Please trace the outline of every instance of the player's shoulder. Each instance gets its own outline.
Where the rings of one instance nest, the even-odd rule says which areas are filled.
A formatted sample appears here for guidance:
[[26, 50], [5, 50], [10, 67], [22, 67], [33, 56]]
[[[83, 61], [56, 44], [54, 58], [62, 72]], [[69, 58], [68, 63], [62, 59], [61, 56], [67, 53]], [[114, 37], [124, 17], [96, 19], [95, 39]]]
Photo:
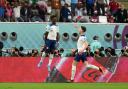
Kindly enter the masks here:
[[52, 26], [58, 26], [58, 24], [54, 24], [50, 23], [47, 25]]
[[85, 40], [87, 39], [87, 36], [86, 35], [82, 35], [81, 34], [80, 39]]
[[50, 24], [48, 24], [47, 23], [46, 28], [50, 28]]
[[50, 28], [51, 27], [57, 27], [58, 25], [50, 23], [45, 26]]

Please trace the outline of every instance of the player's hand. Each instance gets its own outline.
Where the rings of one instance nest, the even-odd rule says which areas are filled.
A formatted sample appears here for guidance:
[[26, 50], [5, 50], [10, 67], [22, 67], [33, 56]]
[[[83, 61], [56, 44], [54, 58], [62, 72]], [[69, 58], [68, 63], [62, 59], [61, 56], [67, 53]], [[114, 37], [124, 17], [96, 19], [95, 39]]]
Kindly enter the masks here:
[[74, 23], [74, 26], [77, 30], [79, 28], [78, 23]]

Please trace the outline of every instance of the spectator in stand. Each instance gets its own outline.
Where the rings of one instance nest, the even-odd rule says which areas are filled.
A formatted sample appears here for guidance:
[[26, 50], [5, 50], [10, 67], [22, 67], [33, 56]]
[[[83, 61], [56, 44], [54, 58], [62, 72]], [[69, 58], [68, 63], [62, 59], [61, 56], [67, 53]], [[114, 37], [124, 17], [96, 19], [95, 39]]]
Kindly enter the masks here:
[[39, 21], [37, 22], [42, 22], [44, 21], [40, 18], [39, 13], [39, 6], [37, 4], [33, 4], [31, 8], [31, 21], [34, 22]]
[[99, 18], [98, 13], [97, 11], [94, 11], [94, 15], [90, 17], [90, 22], [94, 23], [98, 23], [99, 22]]
[[19, 56], [19, 51], [16, 47], [12, 47], [9, 53], [12, 57], [19, 57], [20, 55]]
[[115, 49], [114, 49], [110, 47], [109, 46], [106, 50], [105, 48], [105, 53], [107, 57], [116, 56], [117, 56]]
[[45, 15], [46, 17], [47, 11], [48, 10], [44, 7], [39, 7], [38, 9], [39, 13], [39, 17], [44, 21], [46, 21], [46, 20], [45, 17], [46, 19]]
[[47, 1], [47, 12], [45, 20], [48, 22], [50, 21], [51, 11], [52, 13], [51, 2], [49, 1]]
[[[96, 0], [96, 5], [98, 13], [98, 15], [105, 15], [105, 4], [104, 0]], [[101, 12], [102, 9], [102, 14]]]
[[125, 10], [124, 5], [120, 5], [120, 6], [115, 15], [116, 21], [118, 23], [126, 23], [128, 14], [126, 8]]
[[[58, 17], [57, 20], [60, 21], [68, 22], [68, 16], [70, 19], [74, 18], [72, 19], [76, 18], [75, 19], [74, 21], [79, 22], [90, 22], [89, 17], [89, 15], [91, 15], [91, 19], [95, 21], [92, 22], [99, 22], [94, 20], [100, 15], [106, 15], [108, 20], [108, 22], [112, 23], [114, 22], [123, 23], [127, 23], [128, 21], [128, 17], [126, 9], [122, 6], [120, 8], [120, 4], [116, 1], [118, 0], [0, 0], [0, 20], [3, 21], [13, 21], [14, 18], [16, 22], [17, 21], [23, 22], [24, 20], [25, 22], [32, 21], [32, 22], [39, 21], [39, 22], [46, 21], [50, 21], [49, 18], [51, 15], [55, 15]], [[68, 7], [63, 5], [66, 3], [72, 4], [71, 5], [71, 11], [67, 8]], [[105, 3], [107, 3], [108, 7], [106, 11], [105, 7]], [[95, 11], [96, 13], [96, 9], [98, 14], [94, 14]], [[68, 15], [72, 14], [71, 15], [71, 16]], [[35, 6], [37, 7], [32, 7]], [[61, 13], [60, 11], [61, 9]], [[28, 3], [29, 2], [31, 3]], [[80, 2], [82, 3], [79, 3]], [[22, 3], [24, 4], [21, 4]], [[77, 5], [78, 4], [80, 5]]]
[[58, 22], [60, 19], [60, 14], [61, 2], [60, 0], [51, 0], [52, 13], [52, 15], [56, 15], [57, 19]]
[[11, 6], [14, 5], [15, 2], [19, 2], [21, 0], [6, 0]]
[[114, 23], [115, 21], [115, 17], [111, 14], [110, 9], [110, 8], [111, 7], [107, 6], [105, 15], [107, 16], [107, 22], [110, 23]]
[[23, 4], [20, 11], [21, 16], [25, 22], [29, 22], [30, 16], [30, 9], [27, 2], [23, 3]]
[[73, 21], [78, 22], [87, 22], [87, 20], [84, 16], [88, 15], [87, 14], [86, 8], [82, 6], [84, 5], [80, 2], [78, 2], [77, 7], [75, 9], [75, 16], [73, 17]]
[[74, 17], [75, 13], [75, 8], [77, 7], [78, 1], [79, 0], [71, 0], [71, 11]]
[[[87, 15], [89, 15], [93, 16], [94, 12], [95, 0], [86, 0], [86, 3]], [[90, 14], [90, 12], [91, 12], [91, 13]]]
[[108, 23], [114, 23], [114, 18], [110, 13], [109, 15], [108, 13], [107, 18]]
[[15, 0], [13, 0], [7, 0], [7, 1], [11, 6], [12, 2], [13, 1]]
[[110, 6], [109, 5], [106, 7], [105, 13], [106, 17], [109, 13], [109, 16], [111, 14], [112, 15], [110, 10]]
[[111, 0], [109, 3], [110, 10], [113, 16], [114, 14], [115, 16], [115, 14], [117, 11], [119, 7], [119, 3], [115, 0]]
[[31, 55], [32, 57], [36, 57], [39, 56], [38, 50], [37, 49], [33, 49]]
[[37, 3], [37, 4], [39, 7], [39, 17], [44, 21], [46, 21], [46, 18], [45, 20], [47, 13], [47, 9], [48, 7], [46, 1], [39, 0]]
[[32, 4], [37, 4], [35, 3], [39, 0], [30, 0], [28, 1]]
[[83, 16], [83, 14], [82, 11], [83, 13], [82, 9], [83, 11], [82, 4], [81, 2], [78, 2], [77, 7], [75, 9], [75, 16]]
[[21, 6], [18, 2], [15, 2], [15, 7], [14, 5], [13, 11], [14, 17], [16, 22], [24, 22], [23, 19], [22, 19], [20, 14]]
[[0, 5], [4, 6], [2, 7], [6, 6], [7, 1], [5, 0], [0, 0]]
[[78, 3], [76, 8], [75, 9], [75, 14], [73, 16], [73, 21], [78, 22], [76, 21], [80, 21], [79, 20], [82, 16], [82, 8], [80, 4], [81, 3]]
[[93, 38], [93, 42], [90, 44], [91, 52], [93, 52], [93, 54], [96, 50], [101, 48], [101, 43], [99, 41], [99, 37], [98, 36], [94, 36]]
[[62, 6], [60, 13], [60, 17], [62, 22], [69, 22], [69, 18], [68, 18], [71, 14], [70, 10], [68, 8], [68, 4], [66, 2], [64, 6]]
[[4, 6], [0, 5], [0, 21], [3, 21], [4, 19], [5, 14], [5, 10]]
[[7, 21], [11, 22], [12, 20], [13, 10], [11, 6], [9, 5], [11, 4], [7, 4], [6, 9], [6, 11], [5, 16]]
[[122, 54], [122, 56], [128, 57], [128, 42], [127, 45], [121, 50]]

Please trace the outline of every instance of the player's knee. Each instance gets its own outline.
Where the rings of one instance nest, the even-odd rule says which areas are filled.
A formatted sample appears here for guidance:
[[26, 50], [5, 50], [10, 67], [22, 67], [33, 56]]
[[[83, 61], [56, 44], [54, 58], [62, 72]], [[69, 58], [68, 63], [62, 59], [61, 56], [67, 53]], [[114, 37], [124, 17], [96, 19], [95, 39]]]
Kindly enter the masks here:
[[77, 66], [77, 62], [75, 61], [73, 61], [72, 66]]
[[87, 61], [85, 61], [84, 64], [85, 66], [89, 66]]
[[74, 65], [72, 65], [72, 70], [75, 71], [76, 70], [76, 66]]
[[53, 59], [54, 55], [52, 54], [50, 54], [49, 57], [51, 59]]
[[46, 53], [44, 51], [42, 54], [42, 57], [45, 57], [46, 55]]

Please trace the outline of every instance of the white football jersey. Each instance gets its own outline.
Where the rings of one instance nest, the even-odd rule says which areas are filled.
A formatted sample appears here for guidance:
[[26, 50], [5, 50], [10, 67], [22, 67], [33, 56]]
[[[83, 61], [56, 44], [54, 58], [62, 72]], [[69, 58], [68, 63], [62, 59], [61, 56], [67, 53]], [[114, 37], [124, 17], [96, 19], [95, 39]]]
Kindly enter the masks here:
[[46, 31], [50, 32], [48, 33], [48, 37], [46, 37], [50, 40], [58, 40], [56, 39], [57, 35], [58, 31], [59, 33], [59, 27], [56, 25], [47, 25], [46, 30]]
[[[81, 37], [80, 35], [77, 43], [78, 53], [82, 48], [83, 50], [83, 46], [84, 42], [88, 41], [87, 40], [87, 37], [85, 35], [81, 35]], [[86, 52], [86, 50], [83, 51]]]

